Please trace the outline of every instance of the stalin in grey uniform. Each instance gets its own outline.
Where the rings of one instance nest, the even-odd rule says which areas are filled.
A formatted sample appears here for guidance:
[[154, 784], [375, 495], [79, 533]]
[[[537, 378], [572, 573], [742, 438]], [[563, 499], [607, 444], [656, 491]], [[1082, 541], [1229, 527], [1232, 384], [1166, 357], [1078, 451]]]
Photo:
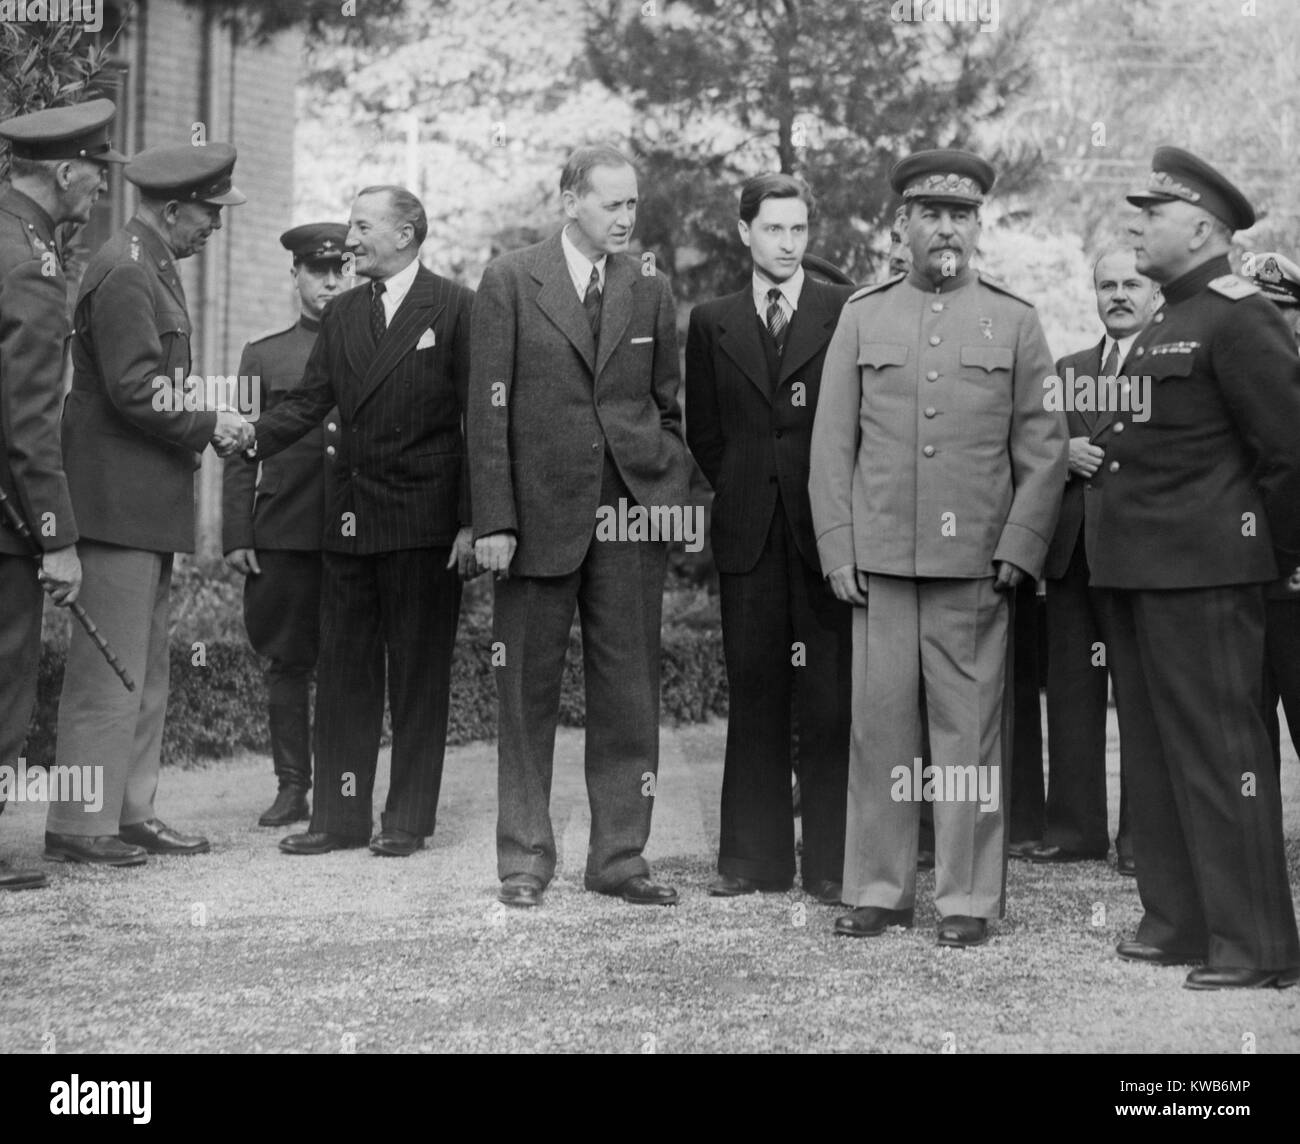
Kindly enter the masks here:
[[[265, 669], [272, 757], [279, 790], [273, 803], [259, 819], [260, 826], [284, 826], [310, 817], [307, 796], [311, 783], [309, 685], [319, 649], [321, 550], [324, 515], [324, 467], [333, 463], [338, 451], [338, 414], [334, 409], [321, 425], [281, 453], [254, 467], [232, 459], [223, 470], [223, 548], [228, 564], [246, 576], [244, 599], [245, 622], [252, 647], [269, 661]], [[346, 224], [324, 222], [297, 226], [280, 235], [280, 244], [293, 254], [292, 274], [300, 302], [300, 317], [291, 327], [254, 338], [244, 347], [238, 374], [248, 379], [260, 408], [267, 411], [300, 385], [325, 305], [342, 290]]]
[[[96, 199], [106, 186], [107, 163], [127, 161], [112, 148], [107, 132], [116, 108], [104, 98], [71, 107], [39, 111], [0, 122], [0, 135], [10, 144], [10, 185], [0, 193], [0, 490], [41, 548], [36, 562], [28, 542], [0, 516], [0, 766], [15, 767], [27, 733], [36, 694], [42, 615], [42, 586], [56, 604], [67, 605], [77, 600], [82, 574], [76, 548], [78, 536], [58, 438], [67, 332], [67, 283], [54, 230], [59, 223], [86, 223]], [[12, 870], [0, 860], [0, 890], [39, 888], [46, 884], [46, 875], [28, 870]]]
[[208, 442], [230, 449], [252, 432], [237, 411], [208, 409], [206, 395], [184, 391], [190, 372], [190, 321], [176, 261], [197, 254], [220, 223], [221, 206], [246, 201], [231, 181], [236, 149], [223, 143], [153, 147], [132, 159], [123, 174], [141, 190], [138, 212], [89, 260], [73, 313], [73, 377], [61, 424], [65, 469], [80, 536], [79, 549], [84, 571], [82, 601], [140, 689], [128, 693], [84, 632], [73, 629], [60, 701], [56, 761], [58, 766], [102, 766], [103, 803], [94, 813], [79, 803], [52, 801], [47, 816], [45, 858], [117, 866], [141, 865], [149, 854], [189, 854], [207, 851], [207, 839], [177, 833], [156, 817], [154, 806], [169, 680], [169, 591], [174, 552], [193, 552], [195, 541], [194, 475]]
[[[1024, 578], [1040, 574], [1066, 475], [1065, 415], [1048, 410], [1043, 391], [1053, 363], [1034, 307], [969, 267], [979, 236], [979, 208], [995, 178], [991, 165], [966, 151], [942, 150], [914, 154], [895, 165], [890, 180], [907, 205], [906, 236], [914, 260], [908, 276], [867, 288], [847, 301], [828, 351], [812, 438], [810, 496], [822, 567], [839, 599], [866, 590], [871, 606], [854, 614], [853, 717], [843, 901], [856, 909], [836, 921], [837, 933], [868, 937], [913, 921], [920, 801], [933, 801], [939, 944], [964, 948], [987, 940], [987, 920], [1002, 914], [1005, 868], [1004, 700], [1011, 594]], [[924, 709], [935, 773], [921, 775]]]

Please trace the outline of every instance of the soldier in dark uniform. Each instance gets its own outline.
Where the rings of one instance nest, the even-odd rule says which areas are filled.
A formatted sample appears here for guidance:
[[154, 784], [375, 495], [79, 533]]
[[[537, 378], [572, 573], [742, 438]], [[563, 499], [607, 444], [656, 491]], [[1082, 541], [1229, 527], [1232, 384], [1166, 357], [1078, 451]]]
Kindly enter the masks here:
[[[1277, 705], [1280, 698], [1293, 745], [1300, 734], [1300, 568], [1280, 568], [1281, 575], [1264, 592], [1264, 722], [1273, 751], [1273, 769], [1282, 774], [1282, 729], [1278, 722]], [[1277, 309], [1300, 342], [1300, 267], [1283, 254], [1248, 254], [1240, 270]]]
[[1300, 454], [1294, 439], [1300, 419], [1300, 360], [1291, 330], [1256, 287], [1230, 272], [1231, 235], [1256, 221], [1250, 202], [1222, 174], [1185, 150], [1158, 148], [1147, 190], [1128, 199], [1142, 211], [1130, 224], [1138, 270], [1163, 286], [1164, 303], [1131, 347], [1121, 374], [1149, 391], [1144, 416], [1115, 416], [1093, 485], [1100, 498], [1085, 522], [1092, 583], [1102, 594], [1130, 799], [1138, 888], [1145, 912], [1134, 939], [1119, 943], [1122, 958], [1164, 965], [1206, 960], [1185, 979], [1193, 990], [1293, 985], [1300, 966], [1300, 947], [1284, 852], [1280, 793], [1261, 710], [1265, 630], [1264, 585], [1300, 563]]
[[[261, 826], [283, 826], [309, 817], [307, 793], [311, 785], [309, 686], [318, 653], [324, 489], [323, 456], [327, 466], [337, 457], [338, 418], [334, 409], [322, 424], [289, 448], [255, 467], [236, 460], [226, 464], [223, 475], [223, 548], [228, 564], [245, 575], [245, 621], [252, 647], [269, 660], [265, 669], [272, 754], [279, 792], [270, 808], [258, 819]], [[293, 275], [301, 306], [299, 320], [289, 328], [252, 339], [244, 348], [238, 374], [249, 379], [262, 409], [272, 409], [286, 393], [298, 387], [317, 335], [324, 306], [344, 288], [343, 261], [347, 225], [325, 222], [294, 227], [280, 236], [280, 243], [293, 254]]]
[[[78, 537], [57, 433], [63, 396], [64, 344], [68, 333], [67, 286], [54, 228], [60, 223], [87, 223], [94, 202], [106, 187], [107, 163], [126, 161], [111, 145], [107, 134], [116, 107], [103, 98], [72, 107], [44, 110], [0, 122], [0, 134], [11, 148], [11, 185], [0, 193], [0, 487], [43, 549], [36, 567], [27, 541], [0, 520], [0, 766], [15, 767], [25, 739], [36, 693], [42, 614], [42, 587], [59, 606], [76, 601], [82, 579], [76, 544]], [[11, 869], [0, 860], [0, 890], [42, 888], [48, 881], [43, 873]]]
[[64, 407], [62, 435], [67, 481], [80, 535], [79, 550], [85, 574], [81, 599], [139, 688], [128, 693], [83, 631], [73, 630], [59, 708], [57, 766], [102, 765], [103, 805], [93, 813], [79, 803], [50, 801], [44, 853], [48, 859], [118, 866], [140, 865], [149, 854], [194, 854], [209, 850], [207, 839], [178, 833], [157, 818], [154, 809], [169, 676], [169, 591], [174, 552], [193, 552], [195, 539], [194, 475], [209, 441], [226, 451], [251, 438], [251, 428], [235, 410], [212, 407], [207, 394], [189, 391], [191, 325], [176, 261], [198, 253], [220, 224], [221, 206], [246, 201], [230, 180], [237, 153], [231, 145], [215, 143], [199, 148], [186, 144], [152, 148], [135, 157], [123, 172], [141, 191], [135, 216], [92, 257], [85, 272], [74, 311], [72, 386]]

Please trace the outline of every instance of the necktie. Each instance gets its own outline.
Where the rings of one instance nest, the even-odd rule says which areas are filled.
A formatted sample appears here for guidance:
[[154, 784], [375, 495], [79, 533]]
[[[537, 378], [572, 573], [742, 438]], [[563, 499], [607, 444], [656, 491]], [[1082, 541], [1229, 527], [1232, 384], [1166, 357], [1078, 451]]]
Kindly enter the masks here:
[[768, 305], [766, 314], [767, 322], [767, 327], [777, 345], [778, 353], [783, 352], [788, 325], [788, 321], [780, 302], [782, 291], [778, 288], [772, 288], [767, 291]]
[[598, 269], [593, 265], [591, 274], [584, 297], [583, 304], [588, 316], [594, 336], [598, 337], [599, 333], [602, 297]]
[[1102, 367], [1100, 374], [1103, 377], [1111, 377], [1116, 375], [1119, 367], [1118, 342], [1112, 341], [1110, 350]]
[[386, 331], [387, 323], [382, 297], [385, 290], [385, 284], [381, 281], [372, 281], [371, 290], [370, 311], [369, 315], [371, 332], [376, 344], [380, 342]]

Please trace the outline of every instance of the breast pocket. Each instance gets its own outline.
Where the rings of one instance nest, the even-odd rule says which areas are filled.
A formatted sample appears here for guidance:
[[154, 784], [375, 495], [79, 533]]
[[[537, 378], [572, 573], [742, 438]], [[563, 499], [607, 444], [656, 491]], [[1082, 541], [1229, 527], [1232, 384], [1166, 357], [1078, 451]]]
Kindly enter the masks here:
[[1012, 391], [1011, 373], [1014, 363], [1014, 354], [1010, 348], [995, 346], [962, 346], [960, 352], [960, 383], [955, 394], [958, 411], [963, 414], [1001, 416], [1010, 409]]

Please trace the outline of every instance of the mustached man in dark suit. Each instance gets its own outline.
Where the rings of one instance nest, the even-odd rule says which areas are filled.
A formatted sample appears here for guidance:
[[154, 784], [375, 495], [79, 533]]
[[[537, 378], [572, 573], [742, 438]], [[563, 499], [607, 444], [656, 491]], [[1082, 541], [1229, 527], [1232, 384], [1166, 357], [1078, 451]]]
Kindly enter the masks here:
[[[434, 831], [446, 738], [451, 660], [458, 619], [462, 577], [473, 571], [462, 415], [469, 374], [469, 327], [472, 292], [423, 268], [416, 257], [428, 227], [421, 201], [400, 186], [363, 188], [353, 205], [347, 237], [348, 265], [368, 281], [328, 304], [301, 384], [258, 422], [253, 456], [269, 457], [306, 434], [337, 404], [341, 442], [327, 491], [315, 743], [315, 797], [308, 833], [288, 836], [279, 845], [288, 854], [316, 854], [369, 844], [375, 854], [407, 857]], [[371, 802], [384, 709], [386, 673], [393, 739], [389, 793], [379, 832], [371, 838]]]
[[575, 606], [582, 623], [586, 692], [586, 776], [592, 819], [584, 886], [638, 904], [673, 904], [675, 890], [653, 882], [643, 852], [649, 835], [658, 762], [659, 650], [667, 540], [598, 532], [598, 520], [621, 505], [686, 518], [691, 465], [682, 434], [675, 307], [667, 279], [655, 270], [650, 253], [637, 260], [626, 253], [636, 216], [637, 175], [627, 158], [611, 147], [581, 147], [568, 158], [559, 180], [566, 225], [552, 238], [493, 260], [483, 275], [473, 313], [473, 367], [468, 425], [476, 547], [479, 564], [495, 573], [494, 636], [505, 659], [496, 667], [499, 699], [499, 811], [497, 839], [501, 902], [536, 907], [555, 870], [556, 848], [548, 806], [562, 672]]
[[[1072, 400], [1066, 412], [1070, 435], [1069, 476], [1063, 493], [1061, 512], [1044, 567], [1047, 584], [1049, 785], [1043, 841], [1027, 855], [1036, 864], [1105, 858], [1109, 849], [1106, 803], [1105, 757], [1110, 645], [1103, 627], [1104, 613], [1095, 590], [1090, 589], [1085, 517], [1094, 508], [1092, 479], [1102, 462], [1104, 442], [1118, 410]], [[1132, 249], [1114, 248], [1103, 253], [1093, 265], [1097, 310], [1106, 332], [1099, 344], [1061, 359], [1055, 370], [1067, 390], [1074, 391], [1071, 379], [1113, 377], [1159, 303], [1159, 287], [1136, 269]], [[1121, 773], [1120, 813], [1116, 845], [1119, 873], [1131, 876], [1135, 873], [1125, 784]]]
[[843, 868], [850, 712], [852, 606], [832, 596], [821, 573], [807, 490], [810, 441], [824, 357], [844, 302], [855, 288], [821, 283], [803, 273], [813, 195], [801, 180], [786, 174], [764, 174], [747, 181], [739, 198], [739, 233], [752, 258], [753, 274], [742, 291], [697, 306], [691, 315], [686, 352], [687, 442], [715, 492], [712, 519], [713, 554], [720, 573], [720, 601], [730, 700], [722, 800], [718, 875], [709, 893], [722, 897], [790, 888], [795, 864], [790, 775], [792, 698], [797, 707], [803, 830], [802, 879], [805, 891], [829, 905], [839, 903]]

